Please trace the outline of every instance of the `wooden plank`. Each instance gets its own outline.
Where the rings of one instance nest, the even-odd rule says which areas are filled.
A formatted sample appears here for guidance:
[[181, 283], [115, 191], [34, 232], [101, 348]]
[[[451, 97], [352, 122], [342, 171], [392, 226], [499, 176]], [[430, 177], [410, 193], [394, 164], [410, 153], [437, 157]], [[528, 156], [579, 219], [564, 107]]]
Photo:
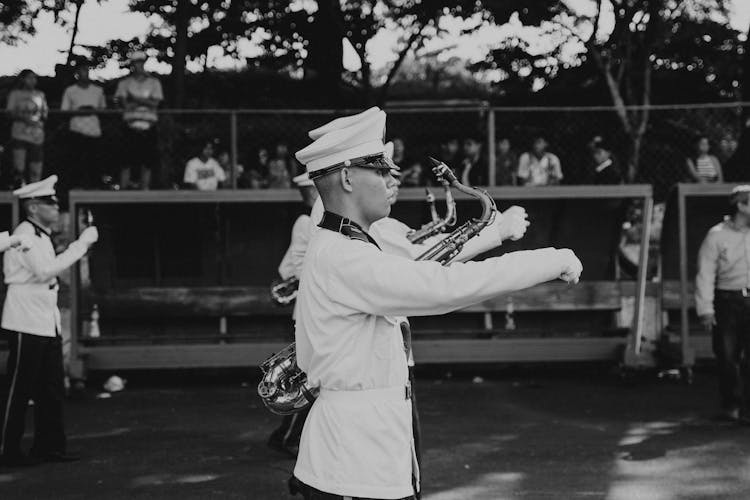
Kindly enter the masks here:
[[[662, 283], [662, 307], [665, 309], [680, 309], [682, 304], [681, 293], [681, 284], [679, 280], [667, 280]], [[695, 309], [695, 281], [688, 281], [687, 287], [688, 309]]]
[[[88, 303], [97, 303], [103, 317], [116, 318], [222, 316], [237, 316], [260, 315], [287, 316], [291, 314], [292, 307], [278, 307], [271, 301], [268, 287], [138, 287], [102, 292], [90, 291], [85, 296]], [[508, 300], [512, 296], [514, 308], [518, 312], [534, 311], [620, 310], [623, 294], [634, 294], [635, 283], [631, 282], [601, 281], [583, 282], [573, 286], [560, 282], [551, 282], [508, 295], [500, 296], [466, 308], [459, 312], [476, 313], [506, 311]]]
[[[92, 191], [74, 190], [70, 192], [70, 196], [77, 204], [139, 204], [148, 203], [163, 204], [186, 203], [289, 203], [302, 201], [296, 189], [268, 189], [264, 190], [176, 191], [172, 190], [138, 191]], [[620, 186], [555, 186], [533, 187], [488, 187], [487, 191], [495, 199], [527, 200], [536, 199], [547, 199], [551, 200], [566, 199], [639, 198], [651, 196], [652, 190], [651, 185], [622, 185]], [[399, 191], [399, 199], [403, 201], [424, 201], [424, 188], [404, 188]], [[461, 192], [453, 192], [454, 197], [459, 200], [473, 198]], [[435, 189], [436, 198], [444, 199], [444, 191]]]
[[[477, 363], [500, 362], [549, 362], [615, 360], [624, 345], [624, 338], [533, 338], [525, 339], [435, 340], [414, 340], [415, 356], [417, 363]], [[249, 343], [241, 344], [180, 345], [80, 347], [88, 369], [94, 370], [233, 367], [256, 367], [271, 354], [285, 347], [286, 343]]]

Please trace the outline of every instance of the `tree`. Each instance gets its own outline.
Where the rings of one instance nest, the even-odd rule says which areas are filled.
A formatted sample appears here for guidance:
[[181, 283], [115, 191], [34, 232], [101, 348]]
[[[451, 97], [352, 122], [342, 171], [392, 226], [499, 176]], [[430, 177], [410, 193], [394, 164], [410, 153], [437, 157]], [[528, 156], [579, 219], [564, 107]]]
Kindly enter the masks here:
[[[516, 40], [509, 40], [512, 50], [503, 47], [491, 53], [485, 67], [491, 64], [505, 71], [510, 83], [525, 84], [528, 89], [545, 85], [557, 76], [563, 64], [593, 68], [606, 89], [628, 143], [628, 176], [631, 181], [638, 175], [644, 136], [649, 126], [654, 77], [677, 73], [704, 73], [705, 81], [717, 86], [717, 95], [731, 97], [736, 75], [734, 62], [737, 51], [737, 34], [727, 24], [727, 0], [598, 0], [592, 0], [593, 15], [583, 15], [562, 3], [552, 22], [543, 27], [543, 32], [552, 42], [552, 49], [545, 53], [534, 53]], [[561, 61], [563, 54], [577, 51], [577, 61]], [[717, 74], [730, 75], [726, 78], [717, 79]], [[727, 67], [717, 67], [717, 62], [722, 62]]]
[[[741, 113], [741, 121], [742, 127], [737, 149], [727, 163], [725, 167], [727, 180], [736, 181], [745, 181], [750, 180], [750, 176], [748, 172], [748, 166], [750, 163], [750, 107], [744, 106]], [[741, 81], [740, 90], [741, 100], [746, 102], [750, 95], [750, 26], [747, 31], [742, 49]]]

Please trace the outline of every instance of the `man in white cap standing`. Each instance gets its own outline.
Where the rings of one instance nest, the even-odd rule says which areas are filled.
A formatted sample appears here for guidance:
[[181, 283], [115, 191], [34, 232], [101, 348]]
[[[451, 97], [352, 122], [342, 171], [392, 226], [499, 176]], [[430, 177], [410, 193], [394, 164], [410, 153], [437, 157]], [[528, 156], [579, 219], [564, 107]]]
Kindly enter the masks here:
[[382, 133], [386, 114], [378, 112], [371, 117], [343, 129], [331, 131], [296, 154], [317, 186], [325, 208], [320, 230], [313, 234], [304, 262], [297, 302], [296, 345], [298, 363], [312, 385], [320, 386], [320, 396], [313, 405], [304, 428], [294, 475], [302, 484], [305, 498], [337, 499], [356, 496], [377, 499], [413, 498], [419, 484], [412, 437], [412, 417], [406, 355], [399, 325], [398, 316], [443, 314], [501, 294], [558, 278], [576, 283], [583, 267], [571, 250], [546, 249], [511, 253], [479, 262], [455, 263], [447, 267], [431, 261], [415, 261], [383, 252], [367, 231], [374, 222], [388, 215], [394, 182], [390, 174], [391, 164], [383, 155]]
[[[161, 83], [158, 79], [145, 71], [144, 66], [148, 55], [142, 51], [135, 51], [129, 55], [129, 62], [132, 68], [132, 73], [119, 82], [115, 94], [115, 100], [124, 108], [123, 117], [125, 124], [122, 141], [123, 164], [120, 174], [120, 183], [122, 190], [137, 187], [144, 189], [150, 189], [152, 171], [158, 168], [160, 160], [158, 142], [157, 124], [158, 120], [157, 109], [164, 97]], [[131, 176], [135, 170], [140, 172], [139, 183], [134, 183]]]
[[[292, 228], [290, 244], [278, 268], [278, 272], [283, 281], [294, 278], [298, 280], [301, 274], [303, 262], [312, 233], [312, 222], [309, 214], [301, 214], [296, 220]], [[302, 430], [307, 414], [307, 410], [285, 416], [278, 428], [273, 431], [267, 443], [269, 447], [293, 457], [296, 456]], [[307, 210], [311, 209], [318, 198], [318, 193], [313, 182], [309, 178], [306, 172], [291, 179], [299, 190]], [[296, 320], [296, 310], [297, 306], [295, 302], [292, 320]]]
[[[7, 466], [22, 466], [44, 461], [63, 462], [78, 459], [66, 452], [66, 441], [63, 423], [64, 374], [63, 370], [60, 314], [57, 305], [58, 285], [57, 276], [85, 255], [91, 245], [97, 241], [98, 233], [96, 227], [88, 227], [62, 254], [56, 255], [51, 236], [51, 227], [59, 219], [59, 207], [55, 191], [56, 175], [23, 187], [13, 192], [20, 198], [26, 218], [14, 231], [14, 235], [30, 238], [34, 243], [28, 252], [7, 252], [4, 256], [4, 271], [7, 290], [2, 316], [2, 328], [10, 346], [7, 371], [8, 387], [1, 407], [0, 432], [0, 464]], [[25, 415], [29, 398], [34, 400], [35, 425], [34, 442], [29, 457], [21, 452], [21, 441], [24, 431]]]

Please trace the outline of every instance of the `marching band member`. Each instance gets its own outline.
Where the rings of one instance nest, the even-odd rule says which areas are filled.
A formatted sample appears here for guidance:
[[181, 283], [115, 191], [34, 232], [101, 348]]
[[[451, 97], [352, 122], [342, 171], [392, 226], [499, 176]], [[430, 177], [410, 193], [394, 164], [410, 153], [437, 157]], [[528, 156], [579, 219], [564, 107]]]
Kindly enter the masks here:
[[[302, 268], [303, 261], [311, 235], [311, 216], [302, 213], [297, 219], [293, 225], [290, 244], [278, 268], [278, 272], [282, 279], [299, 278]], [[273, 431], [267, 443], [271, 448], [294, 457], [297, 450], [307, 411], [303, 411], [290, 415], [284, 416], [279, 427]], [[307, 172], [291, 179], [299, 189], [306, 207], [310, 209], [318, 198], [318, 193], [313, 182], [309, 178]], [[293, 321], [296, 316], [296, 302], [293, 317]]]
[[406, 357], [397, 316], [443, 314], [492, 297], [557, 278], [577, 283], [583, 266], [570, 250], [546, 249], [511, 253], [479, 262], [455, 263], [446, 267], [431, 261], [416, 261], [382, 252], [368, 231], [374, 222], [388, 215], [394, 182], [390, 174], [390, 163], [384, 158], [382, 136], [385, 114], [378, 112], [344, 129], [333, 130], [296, 154], [319, 190], [325, 209], [320, 230], [313, 233], [304, 262], [297, 299], [296, 347], [298, 364], [313, 385], [320, 387], [320, 395], [312, 407], [303, 431], [294, 475], [303, 485], [304, 497], [339, 499], [347, 496], [386, 499], [412, 498], [419, 485], [412, 438], [412, 421]]
[[[64, 381], [60, 317], [57, 305], [58, 287], [57, 276], [84, 256], [88, 250], [99, 238], [96, 227], [88, 227], [63, 253], [56, 255], [51, 236], [51, 227], [59, 219], [59, 208], [54, 186], [58, 176], [53, 176], [18, 189], [13, 193], [19, 197], [27, 218], [17, 226], [13, 235], [34, 242], [28, 252], [7, 252], [4, 256], [5, 281], [8, 286], [2, 316], [2, 327], [9, 341], [8, 383], [0, 430], [0, 464], [8, 466], [26, 466], [42, 461], [63, 462], [78, 460], [67, 452], [63, 420]], [[35, 425], [34, 441], [29, 458], [21, 452], [21, 439], [24, 433], [25, 415], [29, 398], [34, 400]]]

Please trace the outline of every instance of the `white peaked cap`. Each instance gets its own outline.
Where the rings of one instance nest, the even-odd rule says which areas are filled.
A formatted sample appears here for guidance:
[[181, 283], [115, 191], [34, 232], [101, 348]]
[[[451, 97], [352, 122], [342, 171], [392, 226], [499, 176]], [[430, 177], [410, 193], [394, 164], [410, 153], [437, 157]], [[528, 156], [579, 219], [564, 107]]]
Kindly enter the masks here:
[[333, 131], [349, 127], [361, 120], [365, 120], [375, 115], [382, 110], [376, 106], [368, 109], [360, 113], [353, 115], [338, 118], [322, 126], [308, 132], [309, 137], [313, 140], [317, 140], [324, 135]]
[[389, 160], [391, 160], [391, 175], [395, 177], [401, 177], [401, 172], [399, 166], [392, 162], [392, 160], [394, 149], [394, 144], [391, 140], [384, 145], [384, 156]]
[[292, 180], [297, 187], [301, 187], [314, 186], [314, 182], [309, 178], [309, 174], [305, 171], [304, 173], [294, 177]]
[[386, 117], [385, 112], [379, 110], [370, 116], [359, 120], [350, 126], [342, 129], [334, 130], [324, 135], [311, 144], [296, 153], [296, 158], [305, 166], [311, 178], [315, 177], [314, 173], [342, 163], [347, 167], [349, 161], [372, 155], [383, 155], [384, 149], [383, 139]]
[[13, 191], [13, 194], [21, 199], [37, 198], [53, 196], [56, 196], [55, 185], [58, 179], [57, 175], [52, 175], [44, 179], [37, 182], [26, 185]]

